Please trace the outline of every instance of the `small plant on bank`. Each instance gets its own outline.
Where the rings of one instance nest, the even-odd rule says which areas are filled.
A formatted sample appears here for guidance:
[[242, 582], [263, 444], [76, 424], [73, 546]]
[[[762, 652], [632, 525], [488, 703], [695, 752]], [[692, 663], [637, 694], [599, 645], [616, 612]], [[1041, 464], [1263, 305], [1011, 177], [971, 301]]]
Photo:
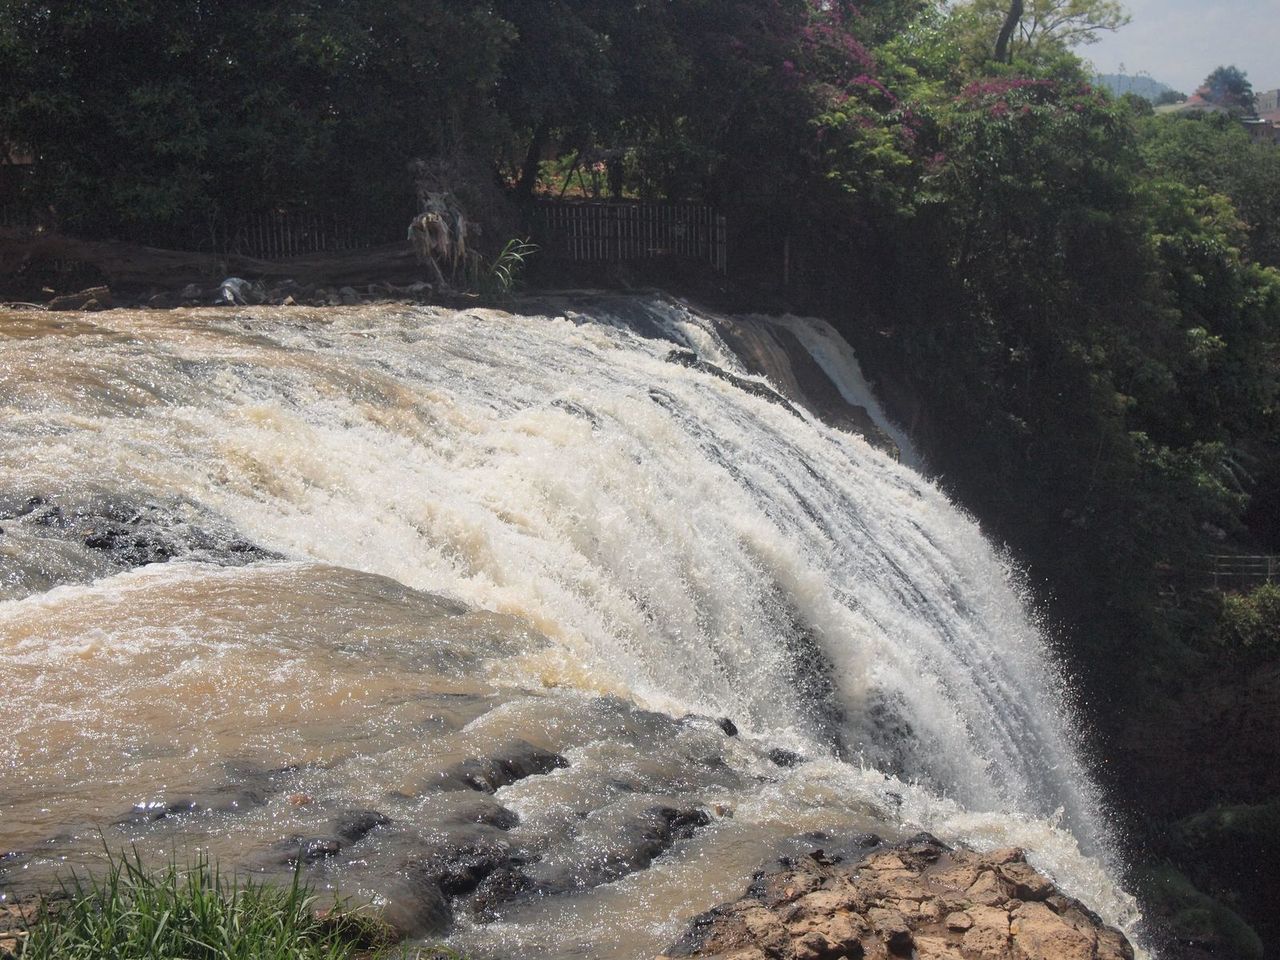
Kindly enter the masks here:
[[525, 239], [511, 238], [491, 264], [482, 265], [475, 280], [475, 286], [482, 295], [504, 297], [509, 296], [518, 284], [520, 276], [529, 258], [538, 250], [538, 246]]
[[296, 873], [287, 887], [226, 876], [203, 855], [183, 869], [173, 860], [160, 872], [147, 872], [136, 850], [132, 855], [108, 856], [106, 873], [98, 877], [75, 876], [61, 884], [60, 896], [45, 901], [24, 939], [20, 960], [302, 960], [352, 960], [357, 957], [410, 958], [415, 954], [389, 944], [385, 929], [377, 920], [341, 910], [315, 912], [316, 898]]

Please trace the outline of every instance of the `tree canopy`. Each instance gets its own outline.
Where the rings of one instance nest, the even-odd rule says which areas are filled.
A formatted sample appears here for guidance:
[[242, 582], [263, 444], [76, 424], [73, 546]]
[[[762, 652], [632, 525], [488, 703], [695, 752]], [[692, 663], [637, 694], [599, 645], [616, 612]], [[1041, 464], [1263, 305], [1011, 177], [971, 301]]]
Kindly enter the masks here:
[[1251, 114], [1254, 108], [1255, 96], [1250, 82], [1246, 73], [1233, 65], [1218, 67], [1207, 76], [1201, 87], [1197, 90], [1197, 94], [1210, 103], [1226, 108], [1230, 112], [1240, 114]]

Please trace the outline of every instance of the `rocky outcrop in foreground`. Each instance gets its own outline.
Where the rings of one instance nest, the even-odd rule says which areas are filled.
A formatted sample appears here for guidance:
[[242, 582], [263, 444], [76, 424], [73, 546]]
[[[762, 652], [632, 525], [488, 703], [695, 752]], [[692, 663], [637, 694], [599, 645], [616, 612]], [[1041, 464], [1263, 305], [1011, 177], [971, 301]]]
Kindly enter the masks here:
[[1075, 900], [1060, 894], [1052, 882], [1026, 863], [1022, 850], [1011, 848], [983, 854], [964, 849], [952, 849], [926, 834], [898, 846], [880, 848], [857, 862], [843, 863], [816, 851], [798, 860], [781, 860], [781, 869], [758, 875], [741, 899], [694, 918], [689, 931], [659, 959], [695, 957], [735, 960], [823, 960], [903, 957], [918, 960], [1133, 960], [1133, 950], [1123, 935]]

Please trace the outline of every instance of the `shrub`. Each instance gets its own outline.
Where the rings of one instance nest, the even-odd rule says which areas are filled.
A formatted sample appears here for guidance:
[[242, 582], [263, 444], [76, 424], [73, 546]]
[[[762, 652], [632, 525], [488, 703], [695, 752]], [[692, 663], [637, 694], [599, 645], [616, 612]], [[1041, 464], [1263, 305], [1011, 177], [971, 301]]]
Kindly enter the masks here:
[[1216, 632], [1218, 641], [1230, 647], [1246, 648], [1260, 652], [1280, 650], [1280, 585], [1268, 583], [1258, 587], [1249, 594], [1230, 594], [1224, 595]]

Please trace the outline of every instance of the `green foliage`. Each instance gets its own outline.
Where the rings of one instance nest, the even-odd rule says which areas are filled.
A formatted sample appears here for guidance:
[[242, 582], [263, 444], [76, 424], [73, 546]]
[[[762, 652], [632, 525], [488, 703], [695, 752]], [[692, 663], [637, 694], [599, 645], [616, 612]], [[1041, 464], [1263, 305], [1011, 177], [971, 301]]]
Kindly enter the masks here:
[[1173, 866], [1167, 864], [1137, 871], [1136, 879], [1148, 902], [1155, 905], [1161, 916], [1168, 917], [1169, 933], [1178, 940], [1208, 945], [1214, 954], [1237, 957], [1243, 960], [1261, 960], [1264, 954], [1263, 945], [1256, 932], [1235, 912], [1201, 892]]
[[[1208, 173], [1247, 138], [1231, 124], [1136, 117], [1134, 109], [1088, 84], [1077, 61], [1043, 45], [1034, 62], [975, 68], [947, 38], [955, 21], [927, 17], [876, 51], [884, 93], [836, 103], [817, 116], [827, 142], [824, 170], [841, 191], [838, 210], [876, 240], [857, 249], [863, 275], [853, 296], [869, 302], [890, 328], [888, 337], [862, 338], [860, 348], [924, 401], [936, 461], [966, 504], [1052, 584], [1068, 620], [1080, 616], [1079, 667], [1113, 661], [1117, 648], [1133, 650], [1153, 665], [1175, 619], [1159, 596], [1170, 572], [1197, 569], [1213, 544], [1206, 532], [1239, 536], [1255, 482], [1253, 466], [1275, 461], [1280, 373], [1280, 276], [1249, 259], [1267, 229], [1242, 217], [1227, 190], [1244, 195], [1245, 172]], [[1095, 692], [1105, 692], [1108, 675], [1094, 675]]]
[[284, 206], [339, 212], [354, 219], [411, 209], [411, 185], [404, 169], [408, 158], [440, 152], [464, 136], [489, 143], [501, 127], [487, 107], [511, 28], [484, 9], [437, 0], [298, 4], [271, 2], [222, 11], [201, 0], [159, 4], [145, 0], [105, 0], [91, 4], [48, 4], [27, 0], [7, 0], [0, 28], [0, 133], [36, 152], [32, 196], [75, 232], [177, 242], [208, 233], [236, 215]]
[[[1009, 44], [1014, 59], [1029, 62], [1045, 62], [1076, 46], [1096, 43], [1101, 32], [1112, 32], [1130, 23], [1130, 17], [1119, 0], [1024, 0], [1024, 10]], [[990, 59], [1000, 30], [1010, 9], [1010, 0], [970, 0], [953, 6], [950, 15], [950, 31], [969, 64], [978, 65]]]
[[512, 238], [508, 242], [491, 263], [483, 266], [476, 275], [473, 284], [483, 295], [501, 298], [509, 296], [519, 284], [519, 280], [528, 260], [539, 248], [527, 239]]
[[99, 878], [76, 877], [63, 887], [64, 899], [52, 901], [35, 921], [22, 955], [24, 960], [168, 960], [179, 956], [188, 960], [344, 960], [355, 953], [349, 938], [339, 935], [312, 914], [313, 898], [296, 877], [286, 889], [225, 877], [203, 857], [183, 870], [173, 862], [159, 874], [148, 873], [136, 852], [133, 856], [109, 857], [105, 874]]
[[[1200, 852], [1228, 843], [1238, 845], [1250, 856], [1264, 855], [1269, 859], [1280, 853], [1280, 797], [1265, 803], [1218, 806], [1179, 821], [1174, 828], [1179, 843]], [[1276, 595], [1272, 600], [1274, 614], [1280, 614], [1280, 590], [1275, 590]]]
[[1280, 654], [1280, 585], [1264, 584], [1247, 594], [1225, 594], [1222, 598], [1220, 617], [1216, 626], [1215, 636], [1220, 643], [1229, 648], [1268, 653], [1272, 655]]
[[1199, 116], [1162, 115], [1143, 120], [1139, 123], [1140, 149], [1145, 163], [1157, 176], [1195, 187], [1202, 187], [1229, 198], [1248, 230], [1241, 246], [1247, 255], [1261, 264], [1280, 267], [1280, 151], [1269, 145], [1253, 143], [1239, 123], [1221, 113]]

